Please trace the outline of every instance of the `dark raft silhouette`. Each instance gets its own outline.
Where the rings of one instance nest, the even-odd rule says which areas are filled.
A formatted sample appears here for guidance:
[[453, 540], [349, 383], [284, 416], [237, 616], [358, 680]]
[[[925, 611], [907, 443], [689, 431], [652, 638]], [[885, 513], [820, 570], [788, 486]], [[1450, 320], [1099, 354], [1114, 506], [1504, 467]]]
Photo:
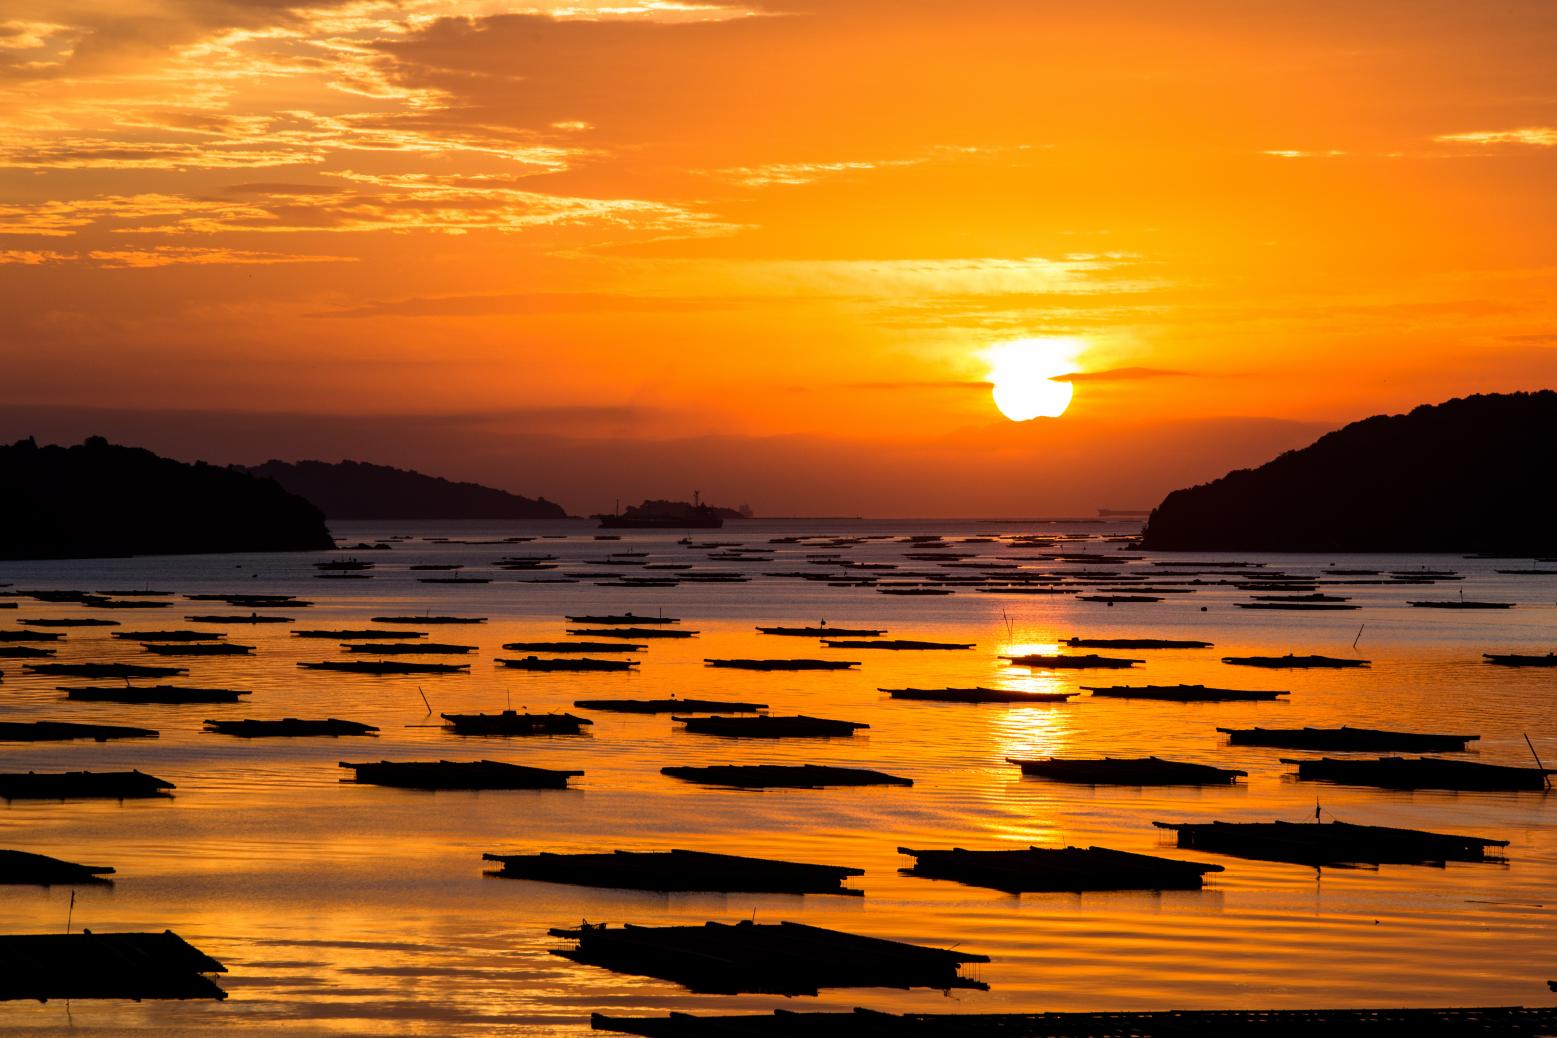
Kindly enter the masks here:
[[349, 460], [334, 463], [312, 460], [291, 463], [272, 459], [247, 471], [274, 480], [286, 489], [314, 503], [330, 519], [450, 520], [454, 519], [506, 520], [567, 518], [564, 508], [544, 498], [532, 499], [476, 483], [452, 481], [410, 470]]
[[1171, 492], [1151, 515], [1140, 544], [1150, 550], [1478, 552], [1542, 556], [1557, 551], [1557, 492], [1548, 474], [1557, 469], [1557, 392], [1543, 392], [1477, 395], [1418, 407], [1407, 414], [1371, 417], [1328, 434], [1306, 448], [1290, 451], [1255, 469], [1234, 471], [1213, 482]]
[[9, 506], [0, 510], [0, 559], [83, 558], [151, 554], [328, 550], [334, 543], [317, 508], [274, 483], [240, 470], [162, 458], [146, 450], [110, 444], [102, 437], [92, 437], [76, 447], [40, 446], [31, 438], [0, 448], [0, 486], [5, 487]]

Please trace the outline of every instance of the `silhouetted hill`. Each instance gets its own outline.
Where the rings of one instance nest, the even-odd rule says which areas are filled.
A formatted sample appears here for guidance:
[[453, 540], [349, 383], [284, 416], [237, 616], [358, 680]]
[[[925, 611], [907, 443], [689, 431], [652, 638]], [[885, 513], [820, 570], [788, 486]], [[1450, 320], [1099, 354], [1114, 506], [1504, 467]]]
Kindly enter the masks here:
[[0, 509], [0, 559], [83, 558], [138, 554], [326, 550], [335, 544], [318, 509], [269, 480], [258, 478], [241, 469], [182, 463], [142, 449], [114, 445], [93, 436], [77, 447], [38, 446], [31, 438], [0, 448], [0, 486], [5, 490], [5, 504]]
[[316, 504], [329, 519], [385, 519], [420, 520], [471, 519], [500, 520], [566, 518], [564, 508], [543, 498], [532, 499], [475, 483], [455, 482], [410, 470], [348, 460], [337, 463], [306, 461], [292, 463], [272, 460], [248, 470], [256, 475], [271, 478], [288, 490]]
[[1531, 393], [1478, 395], [1416, 408], [1408, 414], [1372, 417], [1327, 434], [1306, 448], [1287, 452], [1257, 469], [1237, 470], [1213, 482], [1171, 492], [1151, 515], [1142, 538], [1142, 547], [1159, 550], [1478, 552], [1542, 555], [1557, 552], [1557, 393], [1547, 390]]

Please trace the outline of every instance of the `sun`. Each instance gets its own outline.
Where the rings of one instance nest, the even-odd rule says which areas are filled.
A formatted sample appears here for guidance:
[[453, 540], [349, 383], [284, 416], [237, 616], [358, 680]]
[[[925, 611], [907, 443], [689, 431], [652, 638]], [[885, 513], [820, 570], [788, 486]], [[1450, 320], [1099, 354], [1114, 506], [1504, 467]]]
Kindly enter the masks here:
[[993, 386], [993, 400], [1000, 412], [1011, 421], [1022, 422], [1041, 417], [1059, 417], [1066, 411], [1072, 399], [1073, 385], [1068, 381], [1057, 381], [1055, 377], [1074, 372], [1080, 344], [1071, 338], [1047, 337], [1026, 339], [995, 345], [984, 353], [992, 368], [988, 377]]

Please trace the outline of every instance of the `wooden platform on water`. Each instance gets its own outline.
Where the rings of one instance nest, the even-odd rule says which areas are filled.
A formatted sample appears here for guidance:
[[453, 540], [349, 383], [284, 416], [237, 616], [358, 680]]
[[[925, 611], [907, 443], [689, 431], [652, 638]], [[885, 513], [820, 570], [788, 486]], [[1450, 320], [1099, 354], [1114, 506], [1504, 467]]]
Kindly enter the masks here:
[[889, 1014], [859, 1008], [852, 1012], [799, 1012], [781, 1008], [771, 1014], [701, 1015], [678, 1013], [657, 1017], [630, 1017], [593, 1013], [592, 1029], [657, 1038], [1316, 1038], [1382, 1038], [1389, 1035], [1416, 1038], [1533, 1038], [1557, 1034], [1557, 1007], [1478, 1007], [1470, 1008], [1149, 1011], [1006, 1014]]
[[56, 686], [58, 690], [66, 693], [68, 699], [92, 702], [108, 702], [145, 705], [157, 704], [166, 705], [211, 704], [235, 703], [240, 701], [240, 697], [252, 694], [247, 690], [158, 685], [150, 686]]
[[1157, 757], [1135, 758], [1104, 758], [1097, 759], [1065, 758], [1030, 759], [1007, 758], [1008, 762], [1020, 767], [1024, 775], [1077, 784], [1146, 786], [1173, 785], [1229, 785], [1248, 774], [1242, 770], [1226, 769], [1196, 763], [1165, 760]]
[[0, 935], [0, 1000], [97, 999], [224, 999], [227, 994], [204, 974], [226, 972], [226, 968], [167, 929], [161, 933], [99, 933]]
[[245, 738], [281, 737], [332, 737], [373, 736], [379, 732], [379, 728], [368, 724], [335, 718], [315, 719], [289, 718], [275, 719], [208, 720], [203, 721], [205, 732]]
[[640, 665], [634, 660], [600, 659], [588, 657], [558, 658], [542, 658], [533, 655], [521, 658], [494, 657], [494, 662], [506, 668], [539, 672], [623, 672]]
[[0, 848], [0, 884], [48, 886], [74, 884], [109, 884], [113, 882], [106, 877], [116, 872], [113, 867], [84, 865], [36, 853]]
[[39, 720], [30, 722], [14, 722], [0, 721], [0, 741], [34, 742], [88, 739], [99, 742], [125, 738], [155, 738], [159, 736], [159, 731], [136, 727]]
[[573, 706], [580, 708], [616, 712], [646, 714], [679, 713], [732, 713], [753, 713], [768, 709], [767, 704], [748, 702], [667, 698], [663, 699], [591, 699], [575, 700]]
[[842, 887], [843, 880], [865, 874], [863, 869], [686, 850], [639, 852], [618, 850], [609, 853], [504, 855], [484, 853], [483, 860], [499, 863], [502, 868], [487, 875], [594, 887], [669, 892], [719, 892], [862, 895], [863, 891]]
[[1094, 847], [1039, 848], [996, 850], [968, 850], [960, 848], [921, 851], [900, 846], [899, 853], [915, 857], [915, 865], [899, 870], [904, 874], [1002, 890], [1009, 893], [1150, 890], [1201, 890], [1206, 874], [1224, 871], [1224, 867]]
[[1478, 863], [1503, 860], [1489, 851], [1509, 845], [1506, 840], [1340, 822], [1277, 822], [1230, 823], [1217, 821], [1205, 823], [1153, 823], [1156, 827], [1176, 831], [1178, 846], [1240, 857], [1316, 866], [1378, 865], [1387, 864], [1441, 865], [1449, 861]]
[[849, 661], [810, 659], [757, 659], [735, 658], [707, 658], [704, 662], [709, 667], [758, 671], [808, 671], [847, 670], [861, 665], [858, 661]]
[[1464, 735], [1403, 732], [1342, 726], [1338, 728], [1307, 727], [1295, 729], [1267, 729], [1263, 728], [1239, 729], [1218, 727], [1217, 731], [1229, 735], [1229, 744], [1324, 751], [1402, 752], [1456, 752], [1466, 750], [1468, 742], [1478, 740], [1480, 735]]
[[695, 993], [732, 994], [817, 995], [822, 988], [855, 987], [930, 988], [943, 991], [955, 988], [987, 989], [987, 984], [961, 975], [963, 965], [989, 961], [988, 956], [911, 944], [788, 922], [761, 924], [745, 920], [732, 924], [710, 922], [700, 926], [681, 926], [608, 928], [605, 924], [547, 931], [554, 937], [578, 942], [576, 948], [552, 950], [555, 955], [618, 972], [654, 977], [683, 985]]
[[1464, 791], [1547, 791], [1550, 787], [1550, 775], [1557, 773], [1550, 769], [1496, 765], [1472, 761], [1424, 757], [1385, 757], [1373, 759], [1282, 759], [1282, 763], [1297, 765], [1297, 778], [1398, 790], [1430, 789]]
[[395, 762], [387, 761], [360, 763], [339, 762], [340, 767], [354, 770], [356, 783], [422, 790], [475, 790], [566, 789], [570, 778], [583, 775], [584, 771], [543, 769], [487, 760], [463, 762], [441, 760], [422, 762]]
[[718, 736], [752, 738], [813, 737], [851, 737], [855, 731], [868, 728], [869, 724], [801, 715], [788, 716], [762, 715], [747, 717], [725, 717], [721, 716], [685, 717], [672, 715], [672, 720], [684, 724], [687, 732]]
[[136, 799], [170, 797], [173, 784], [136, 770], [124, 772], [95, 772], [85, 771], [42, 773], [36, 772], [0, 774], [0, 799], [10, 800], [27, 799], [61, 800], [68, 799]]
[[981, 687], [949, 687], [936, 689], [905, 688], [899, 689], [882, 688], [878, 690], [897, 700], [905, 700], [947, 703], [971, 704], [1035, 705], [1065, 703], [1078, 694], [1073, 692], [1025, 692], [1020, 690], [996, 689]]
[[1291, 694], [1285, 690], [1258, 690], [1232, 689], [1183, 684], [1177, 685], [1113, 686], [1081, 686], [1087, 691], [1099, 697], [1158, 700], [1184, 703], [1193, 702], [1236, 702], [1269, 701]]
[[505, 709], [499, 713], [454, 714], [444, 713], [440, 715], [454, 733], [461, 735], [488, 736], [518, 736], [577, 735], [582, 733], [582, 726], [592, 725], [594, 721], [567, 713], [528, 714]]
[[873, 770], [812, 764], [799, 765], [745, 765], [669, 766], [660, 768], [663, 774], [697, 783], [744, 788], [821, 788], [839, 786], [868, 786], [879, 785], [912, 786], [913, 780]]

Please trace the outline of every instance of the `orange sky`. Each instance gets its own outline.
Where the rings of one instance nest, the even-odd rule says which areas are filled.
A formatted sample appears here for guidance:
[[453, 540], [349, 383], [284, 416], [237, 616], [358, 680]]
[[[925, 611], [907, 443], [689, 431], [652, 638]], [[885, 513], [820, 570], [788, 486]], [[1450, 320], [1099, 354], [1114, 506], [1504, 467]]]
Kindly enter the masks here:
[[[353, 455], [546, 494], [582, 513], [631, 496], [704, 494], [774, 513], [1017, 514], [1151, 503], [1180, 479], [1206, 479], [1352, 418], [1477, 391], [1536, 388], [1557, 383], [1557, 7], [1547, 3], [1137, 2], [770, 0], [752, 4], [655, 0], [348, 0], [289, 6], [281, 0], [7, 0], [0, 20], [0, 435], [76, 439], [96, 430], [183, 456], [233, 461]], [[989, 347], [1034, 335], [1079, 339], [1075, 401], [1064, 418], [1017, 425], [1001, 419], [984, 384]]]

